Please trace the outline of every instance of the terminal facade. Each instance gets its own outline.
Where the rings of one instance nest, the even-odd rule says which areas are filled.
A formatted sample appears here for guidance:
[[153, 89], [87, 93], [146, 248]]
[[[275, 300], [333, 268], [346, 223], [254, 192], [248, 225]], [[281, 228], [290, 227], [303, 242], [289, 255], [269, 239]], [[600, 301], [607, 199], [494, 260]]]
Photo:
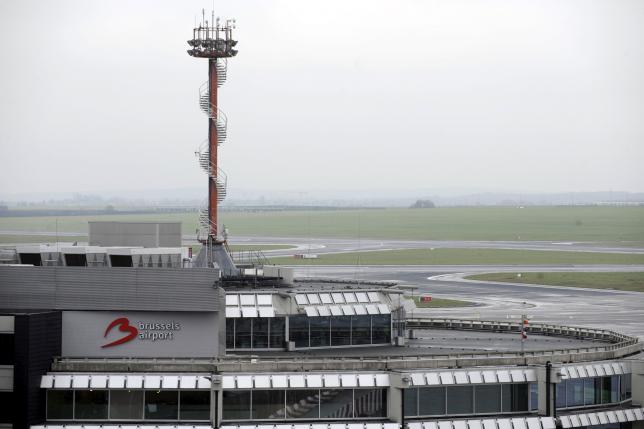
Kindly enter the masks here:
[[[449, 346], [449, 338], [442, 344], [427, 345], [412, 339], [437, 329], [516, 337], [520, 326], [503, 322], [461, 322], [405, 317], [410, 302], [394, 284], [294, 279], [287, 268], [254, 269], [243, 282], [230, 286], [217, 268], [193, 267], [186, 248], [70, 246], [5, 247], [6, 264], [0, 265], [1, 394], [3, 401], [2, 426], [14, 428], [124, 426], [179, 426], [338, 429], [378, 428], [441, 429], [552, 429], [556, 427], [641, 428], [643, 423], [644, 369], [638, 340], [615, 333], [588, 329], [531, 325], [531, 340], [550, 335], [571, 338], [571, 350], [467, 355], [451, 352], [437, 354], [432, 348]], [[157, 258], [157, 263], [111, 264], [113, 254]], [[84, 266], [69, 255], [87, 255]]]
[[[208, 59], [208, 80], [199, 90], [199, 104], [208, 119], [208, 138], [197, 152], [198, 163], [208, 176], [208, 206], [200, 213], [197, 237], [203, 248], [194, 259], [190, 249], [181, 247], [181, 227], [171, 223], [91, 223], [88, 246], [61, 244], [0, 247], [0, 429], [196, 429], [547, 429], [587, 427], [598, 429], [644, 429], [644, 366], [639, 340], [610, 331], [560, 326], [531, 324], [528, 332], [534, 339], [556, 337], [569, 341], [568, 348], [554, 348], [543, 340], [541, 348], [520, 353], [510, 348], [496, 352], [459, 350], [455, 344], [475, 340], [475, 333], [502, 342], [519, 336], [520, 326], [510, 322], [442, 320], [408, 315], [409, 301], [395, 284], [294, 279], [292, 269], [267, 265], [237, 265], [227, 250], [225, 231], [217, 221], [217, 204], [225, 198], [227, 177], [218, 165], [218, 146], [226, 140], [227, 116], [218, 107], [217, 88], [226, 80], [226, 61], [237, 54], [232, 33], [235, 21], [206, 20], [205, 14], [189, 42], [191, 56]], [[438, 333], [442, 340], [426, 342], [422, 338]]]

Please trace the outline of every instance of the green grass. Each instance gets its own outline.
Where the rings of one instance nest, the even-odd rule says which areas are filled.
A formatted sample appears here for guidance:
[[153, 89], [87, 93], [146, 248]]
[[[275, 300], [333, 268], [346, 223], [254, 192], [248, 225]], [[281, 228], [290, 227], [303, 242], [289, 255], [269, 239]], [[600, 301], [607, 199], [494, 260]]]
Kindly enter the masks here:
[[559, 265], [582, 264], [644, 264], [644, 254], [597, 253], [585, 252], [542, 251], [491, 249], [466, 249], [438, 248], [433, 250], [427, 249], [411, 249], [384, 251], [326, 254], [320, 255], [318, 259], [298, 259], [291, 257], [272, 258], [271, 262], [276, 264], [293, 265], [524, 265], [539, 265], [554, 264]]
[[87, 242], [87, 236], [76, 236], [72, 237], [66, 236], [62, 236], [56, 237], [57, 236], [28, 235], [0, 235], [0, 244], [7, 243], [52, 243], [57, 241], [60, 242], [69, 242], [71, 243], [76, 241], [83, 242]]
[[[594, 241], [608, 243], [626, 242], [626, 244], [644, 246], [644, 207], [527, 207], [522, 209], [507, 207], [459, 207], [453, 208], [415, 209], [332, 210], [324, 211], [242, 212], [222, 212], [220, 216], [233, 236], [252, 235], [277, 236], [370, 238], [379, 239], [498, 240]], [[0, 230], [55, 231], [87, 232], [87, 220], [154, 220], [182, 221], [184, 233], [194, 233], [197, 222], [197, 213], [174, 214], [115, 215], [57, 217], [28, 217], [0, 218]]]
[[497, 273], [474, 275], [466, 277], [467, 279], [519, 283], [563, 286], [605, 289], [616, 289], [620, 290], [644, 292], [644, 272], [622, 273], [577, 273], [521, 273], [521, 277], [517, 277], [517, 273]]
[[433, 296], [431, 301], [427, 302], [420, 301], [420, 297], [418, 296], [411, 297], [407, 295], [407, 298], [413, 298], [417, 308], [441, 308], [462, 307], [466, 307], [475, 306], [475, 304], [471, 302], [451, 299], [435, 298]]

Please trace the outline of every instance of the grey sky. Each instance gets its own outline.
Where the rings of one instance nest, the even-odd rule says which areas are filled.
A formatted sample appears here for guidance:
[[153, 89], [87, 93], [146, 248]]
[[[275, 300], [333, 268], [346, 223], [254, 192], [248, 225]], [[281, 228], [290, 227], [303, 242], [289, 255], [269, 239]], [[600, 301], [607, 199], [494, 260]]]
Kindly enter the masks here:
[[[216, 14], [237, 19], [238, 56], [229, 61], [229, 80], [220, 90], [220, 106], [229, 117], [228, 141], [221, 148], [221, 167], [228, 173], [231, 188], [294, 190], [370, 189], [461, 188], [533, 191], [644, 190], [644, 2], [640, 0], [376, 1], [216, 1]], [[0, 195], [26, 192], [79, 191], [191, 187], [206, 183], [192, 153], [206, 137], [206, 119], [197, 106], [198, 87], [206, 80], [206, 61], [189, 57], [185, 51], [196, 13], [211, 8], [211, 1], [44, 1], [4, 0], [0, 2]]]

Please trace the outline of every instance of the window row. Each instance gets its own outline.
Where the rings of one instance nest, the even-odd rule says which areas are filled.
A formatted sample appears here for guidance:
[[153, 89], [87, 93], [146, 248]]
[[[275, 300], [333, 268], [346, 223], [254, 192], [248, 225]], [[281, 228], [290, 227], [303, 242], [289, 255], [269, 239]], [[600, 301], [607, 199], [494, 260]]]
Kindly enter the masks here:
[[467, 386], [426, 387], [405, 389], [404, 397], [405, 415], [409, 417], [481, 414], [491, 414], [525, 412], [538, 408], [537, 395], [537, 383], [518, 383], [516, 384], [498, 384]]
[[238, 349], [285, 348], [285, 318], [281, 317], [269, 318], [226, 318], [226, 345], [227, 349]]
[[585, 406], [616, 403], [629, 399], [631, 396], [631, 374], [625, 374], [623, 375], [617, 375], [600, 377], [572, 379], [564, 380], [557, 385], [556, 394], [556, 404], [557, 408], [565, 408]]
[[47, 390], [47, 420], [139, 420], [143, 419], [158, 420], [163, 419], [193, 421], [210, 420], [210, 391], [146, 390]]
[[305, 348], [328, 347], [356, 345], [387, 344], [391, 342], [391, 315], [381, 315], [340, 316], [322, 317], [313, 317], [299, 316], [291, 317], [289, 321], [289, 341], [295, 342], [296, 348]]
[[15, 336], [13, 333], [2, 333], [0, 336], [0, 365], [14, 365], [14, 352], [15, 346], [14, 342]]
[[223, 408], [222, 419], [229, 421], [252, 420], [328, 419], [371, 418], [383, 418], [387, 416], [387, 389], [291, 389], [287, 390], [239, 390], [223, 392]]
[[[306, 348], [381, 344], [388, 344], [391, 340], [391, 315], [361, 315], [359, 316], [342, 316], [320, 317], [294, 316], [289, 318], [289, 341], [294, 341], [297, 348]], [[285, 348], [285, 340], [286, 322], [285, 318], [226, 318], [226, 346], [228, 350], [241, 349]]]

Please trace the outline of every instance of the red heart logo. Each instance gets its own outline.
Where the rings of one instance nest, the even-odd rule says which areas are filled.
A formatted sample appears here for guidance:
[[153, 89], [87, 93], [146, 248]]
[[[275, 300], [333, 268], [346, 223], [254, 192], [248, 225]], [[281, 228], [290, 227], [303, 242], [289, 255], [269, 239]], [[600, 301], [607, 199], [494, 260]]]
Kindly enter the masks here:
[[128, 318], [122, 317], [116, 319], [110, 323], [105, 332], [104, 335], [105, 338], [114, 327], [119, 326], [119, 331], [129, 334], [124, 337], [104, 345], [101, 347], [104, 348], [119, 345], [132, 340], [138, 335], [138, 331], [136, 327], [130, 325]]

